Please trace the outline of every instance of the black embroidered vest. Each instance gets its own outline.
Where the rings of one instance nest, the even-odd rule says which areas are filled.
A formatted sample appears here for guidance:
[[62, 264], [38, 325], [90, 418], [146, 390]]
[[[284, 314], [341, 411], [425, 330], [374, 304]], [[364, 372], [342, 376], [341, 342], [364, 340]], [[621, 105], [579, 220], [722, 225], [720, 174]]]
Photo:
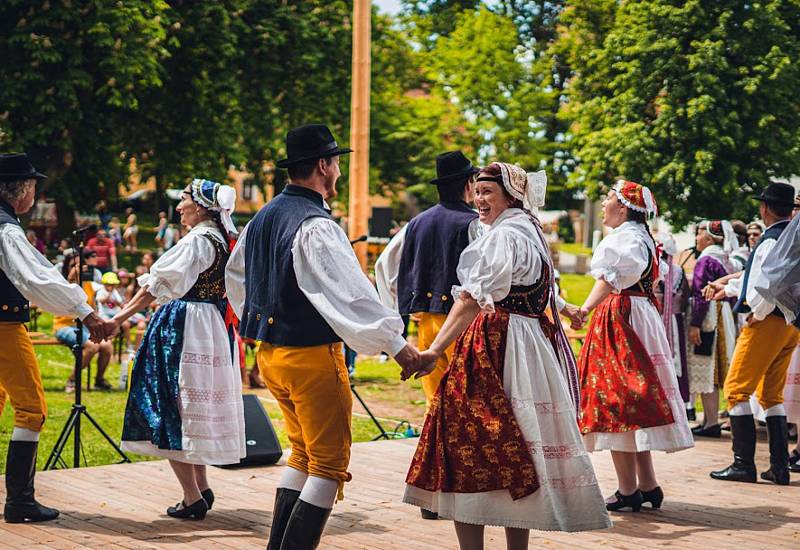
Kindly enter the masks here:
[[511, 313], [533, 317], [541, 317], [545, 312], [550, 299], [550, 269], [546, 262], [543, 266], [539, 280], [532, 285], [518, 286], [512, 286], [508, 295], [496, 304], [497, 308], [505, 309]]
[[[29, 321], [30, 317], [30, 308], [29, 303], [13, 284], [2, 270], [0, 270], [0, 322], [17, 322], [24, 323]], [[22, 227], [11, 206], [4, 201], [0, 200], [0, 226], [10, 224]]]
[[228, 246], [209, 234], [201, 235], [208, 239], [212, 244], [215, 250], [215, 259], [211, 266], [200, 274], [192, 288], [182, 297], [183, 301], [198, 302], [217, 303], [225, 298], [225, 269], [229, 255]]

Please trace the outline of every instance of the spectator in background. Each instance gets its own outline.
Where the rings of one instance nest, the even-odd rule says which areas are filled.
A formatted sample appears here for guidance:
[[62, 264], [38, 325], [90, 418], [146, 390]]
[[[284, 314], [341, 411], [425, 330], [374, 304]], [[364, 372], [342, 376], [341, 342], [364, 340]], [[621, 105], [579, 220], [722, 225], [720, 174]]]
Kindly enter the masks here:
[[155, 262], [156, 258], [154, 253], [150, 251], [143, 253], [141, 260], [141, 264], [145, 269], [144, 273], [149, 273], [152, 266]]
[[165, 230], [163, 241], [163, 247], [164, 251], [171, 249], [177, 242], [179, 237], [179, 233], [174, 224], [170, 223]]
[[26, 233], [26, 237], [29, 243], [34, 246], [39, 253], [45, 254], [46, 250], [46, 246], [43, 240], [36, 235], [35, 231], [29, 229]]
[[155, 235], [154, 239], [159, 248], [159, 254], [165, 250], [164, 243], [165, 234], [168, 226], [167, 213], [162, 211], [159, 214], [159, 221], [157, 226], [155, 229]]
[[97, 256], [97, 267], [102, 273], [106, 273], [110, 271], [116, 271], [118, 267], [116, 252], [114, 241], [107, 236], [107, 232], [101, 228], [94, 237], [88, 240], [87, 244], [87, 248], [95, 252]]
[[[117, 274], [113, 272], [106, 272], [102, 278], [102, 287], [97, 290], [95, 297], [98, 313], [101, 318], [105, 320], [110, 320], [120, 311], [124, 301], [124, 295], [120, 291], [120, 280]], [[131, 323], [125, 320], [120, 326], [123, 342], [127, 346], [130, 340], [130, 335]], [[111, 389], [110, 384], [109, 387], [104, 389]]]
[[109, 222], [111, 221], [112, 217], [108, 210], [106, 202], [102, 200], [97, 203], [96, 209], [97, 213], [100, 223], [101, 228], [107, 231], [109, 230]]
[[116, 217], [112, 217], [109, 226], [109, 236], [114, 242], [115, 246], [119, 246], [123, 244], [122, 232], [119, 219]]
[[[110, 385], [103, 378], [113, 352], [113, 345], [111, 341], [105, 340], [98, 344], [89, 341], [89, 330], [83, 326], [83, 359], [82, 363], [84, 367], [88, 366], [94, 356], [98, 355], [95, 388], [100, 389], [110, 389]], [[73, 324], [73, 316], [53, 316], [53, 329], [57, 340], [70, 348], [76, 344], [77, 338], [77, 332]], [[73, 255], [66, 258], [62, 269], [63, 276], [71, 283], [78, 283], [78, 274], [77, 257]], [[72, 393], [75, 389], [75, 375], [73, 370], [70, 375], [65, 385], [65, 393]], [[86, 289], [86, 281], [82, 286]], [[86, 276], [80, 278], [85, 281]], [[91, 296], [88, 303], [92, 303]]]
[[[136, 326], [135, 344], [131, 347], [129, 336], [123, 342], [125, 345], [129, 356], [139, 347], [148, 323], [151, 309], [147, 308], [133, 315], [128, 321], [130, 326]], [[126, 303], [130, 301], [139, 289], [138, 280], [125, 270], [121, 270], [117, 273], [120, 283], [118, 288], [123, 298], [123, 302]]]
[[122, 234], [125, 244], [125, 249], [128, 251], [134, 252], [138, 250], [137, 240], [138, 232], [137, 217], [133, 208], [127, 208], [125, 212], [127, 218]]
[[754, 222], [747, 225], [747, 230], [748, 244], [751, 250], [755, 248], [759, 241], [762, 235], [764, 230], [762, 225], [758, 222]]
[[750, 254], [750, 249], [748, 245], [747, 225], [743, 221], [737, 220], [731, 220], [731, 224], [736, 234], [738, 245], [735, 251], [730, 255], [730, 259], [737, 271], [744, 270]]

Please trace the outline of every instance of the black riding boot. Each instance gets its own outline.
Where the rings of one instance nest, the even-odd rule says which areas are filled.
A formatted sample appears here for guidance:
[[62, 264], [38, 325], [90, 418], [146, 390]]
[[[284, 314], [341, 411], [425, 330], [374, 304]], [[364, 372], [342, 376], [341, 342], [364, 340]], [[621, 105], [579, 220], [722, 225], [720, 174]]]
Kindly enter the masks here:
[[272, 523], [268, 542], [267, 546], [267, 550], [280, 550], [285, 531], [294, 507], [301, 493], [300, 491], [287, 488], [278, 488], [276, 494]]
[[754, 461], [756, 441], [756, 434], [754, 418], [752, 414], [749, 415], [735, 416], [729, 417], [731, 427], [734, 462], [723, 470], [711, 472], [710, 476], [715, 479], [729, 481], [756, 482], [756, 469]]
[[279, 550], [312, 550], [317, 548], [326, 523], [331, 513], [331, 509], [326, 509], [315, 506], [299, 499], [295, 505], [288, 523], [281, 546]]
[[789, 485], [790, 481], [789, 465], [787, 416], [770, 416], [766, 418], [769, 439], [770, 461], [770, 470], [761, 473], [761, 479], [773, 482], [779, 485]]
[[38, 442], [11, 440], [9, 444], [7, 457], [5, 482], [6, 482], [7, 497], [4, 509], [4, 519], [6, 523], [38, 522], [56, 519], [59, 515], [59, 511], [39, 504], [34, 497], [34, 480]]

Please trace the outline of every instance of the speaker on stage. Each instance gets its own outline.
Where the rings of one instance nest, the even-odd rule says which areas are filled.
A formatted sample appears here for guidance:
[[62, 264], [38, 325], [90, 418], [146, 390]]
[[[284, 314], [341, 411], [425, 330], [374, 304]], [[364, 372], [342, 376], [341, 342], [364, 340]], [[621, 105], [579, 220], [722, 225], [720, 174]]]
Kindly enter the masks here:
[[234, 468], [244, 466], [268, 465], [277, 463], [282, 455], [282, 450], [276, 433], [267, 414], [258, 397], [253, 394], [243, 394], [243, 400], [245, 424], [246, 456], [237, 464], [226, 465], [225, 468]]
[[391, 207], [372, 207], [372, 216], [370, 222], [370, 236], [375, 237], [386, 238], [390, 237], [390, 231], [393, 225], [393, 212]]

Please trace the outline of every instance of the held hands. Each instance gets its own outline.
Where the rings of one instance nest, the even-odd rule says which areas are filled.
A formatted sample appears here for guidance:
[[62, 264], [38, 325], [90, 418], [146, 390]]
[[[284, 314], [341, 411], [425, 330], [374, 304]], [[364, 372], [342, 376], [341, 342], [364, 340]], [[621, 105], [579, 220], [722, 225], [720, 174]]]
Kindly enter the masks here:
[[95, 343], [100, 343], [105, 339], [104, 322], [94, 311], [92, 313], [82, 320], [83, 324], [88, 330], [90, 334], [90, 340]]
[[588, 318], [588, 311], [573, 304], [567, 303], [560, 313], [569, 319], [571, 322], [570, 328], [574, 330], [579, 330], [583, 328]]
[[105, 339], [110, 339], [114, 337], [119, 332], [120, 328], [120, 322], [114, 319], [103, 321], [103, 326], [105, 334]]
[[415, 376], [416, 379], [426, 376], [434, 370], [438, 361], [442, 354], [434, 349], [429, 349], [420, 353], [419, 368]]
[[718, 301], [726, 298], [725, 292], [724, 290], [725, 284], [718, 281], [709, 282], [703, 290], [703, 298], [708, 301]]
[[419, 358], [419, 354], [418, 350], [409, 344], [407, 344], [398, 354], [394, 356], [395, 359], [401, 367], [401, 380], [406, 380], [418, 370]]

